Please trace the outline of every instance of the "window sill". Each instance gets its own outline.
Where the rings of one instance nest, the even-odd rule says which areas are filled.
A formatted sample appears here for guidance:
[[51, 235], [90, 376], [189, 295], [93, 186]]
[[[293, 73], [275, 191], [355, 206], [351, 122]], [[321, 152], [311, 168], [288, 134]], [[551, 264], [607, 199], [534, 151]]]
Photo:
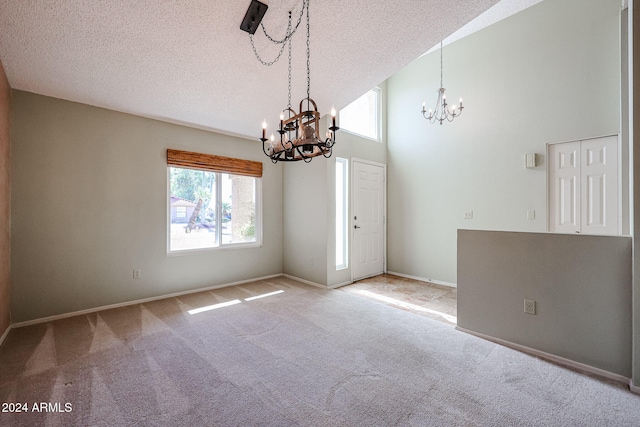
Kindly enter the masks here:
[[174, 256], [180, 256], [202, 254], [208, 252], [225, 251], [229, 250], [246, 249], [259, 248], [263, 246], [261, 242], [252, 242], [250, 243], [246, 243], [226, 244], [222, 246], [213, 247], [205, 248], [199, 248], [179, 250], [167, 250], [167, 256], [173, 257]]
[[374, 142], [381, 143], [382, 143], [382, 140], [378, 138], [374, 138], [357, 133], [346, 129], [340, 128], [340, 132], [343, 132], [348, 134], [354, 136]]

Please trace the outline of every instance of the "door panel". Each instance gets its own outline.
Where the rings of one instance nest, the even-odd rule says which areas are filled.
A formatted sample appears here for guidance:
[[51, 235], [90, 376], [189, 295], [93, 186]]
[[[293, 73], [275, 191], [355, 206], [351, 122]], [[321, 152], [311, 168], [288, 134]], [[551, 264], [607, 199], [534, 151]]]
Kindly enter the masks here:
[[579, 217], [581, 198], [579, 183], [580, 175], [580, 165], [579, 161], [580, 149], [580, 141], [568, 143], [549, 145], [549, 164], [550, 172], [549, 176], [550, 184], [549, 188], [550, 194], [550, 201], [549, 224], [551, 232], [574, 233], [580, 231]]
[[617, 234], [619, 226], [618, 211], [618, 139], [615, 135], [610, 137], [582, 141], [582, 195], [584, 208], [582, 212], [582, 232], [592, 234]]
[[354, 178], [353, 187], [353, 248], [355, 252], [353, 257], [352, 274], [354, 280], [379, 274], [384, 272], [384, 167], [353, 161], [353, 174]]

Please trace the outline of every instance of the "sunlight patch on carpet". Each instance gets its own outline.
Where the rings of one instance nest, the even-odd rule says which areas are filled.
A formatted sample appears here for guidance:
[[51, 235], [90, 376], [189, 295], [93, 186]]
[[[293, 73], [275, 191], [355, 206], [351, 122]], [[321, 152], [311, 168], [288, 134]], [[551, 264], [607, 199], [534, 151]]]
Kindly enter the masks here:
[[242, 303], [241, 302], [241, 301], [237, 299], [236, 300], [232, 300], [227, 302], [211, 305], [195, 309], [189, 310], [188, 313], [192, 315], [207, 311], [214, 310], [216, 309], [234, 305]]
[[355, 293], [374, 299], [384, 302], [388, 304], [411, 310], [437, 315], [454, 324], [457, 324], [457, 317], [431, 309], [423, 307], [386, 296], [381, 295], [365, 290], [356, 290]]
[[[242, 303], [242, 300], [237, 299], [226, 302], [212, 305], [190, 310], [187, 312], [192, 315], [207, 311], [214, 310], [220, 308], [226, 307]], [[279, 294], [284, 293], [284, 289], [272, 292], [263, 294], [243, 299], [247, 302], [267, 297], [273, 296]]]
[[284, 292], [283, 290], [280, 290], [276, 291], [268, 293], [255, 296], [243, 299], [245, 300], [243, 301], [250, 301], [267, 297], [279, 294]]

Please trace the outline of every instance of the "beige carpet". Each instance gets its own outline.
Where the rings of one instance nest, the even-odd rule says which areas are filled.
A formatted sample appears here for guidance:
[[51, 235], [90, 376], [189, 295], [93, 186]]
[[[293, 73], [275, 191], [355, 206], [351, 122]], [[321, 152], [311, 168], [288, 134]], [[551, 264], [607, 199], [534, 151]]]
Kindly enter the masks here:
[[[634, 395], [623, 386], [566, 369], [468, 335], [431, 319], [344, 292], [317, 289], [281, 277], [276, 279], [106, 311], [13, 330], [0, 349], [0, 402], [28, 404], [28, 413], [0, 413], [0, 426], [19, 426], [474, 426], [640, 426], [640, 396]], [[34, 413], [32, 405], [44, 402], [46, 411]], [[192, 314], [188, 311], [205, 307], [212, 308]]]
[[456, 287], [450, 287], [388, 274], [382, 274], [377, 276], [361, 280], [338, 289], [374, 300], [379, 302], [433, 319], [452, 326], [457, 325], [457, 291]]

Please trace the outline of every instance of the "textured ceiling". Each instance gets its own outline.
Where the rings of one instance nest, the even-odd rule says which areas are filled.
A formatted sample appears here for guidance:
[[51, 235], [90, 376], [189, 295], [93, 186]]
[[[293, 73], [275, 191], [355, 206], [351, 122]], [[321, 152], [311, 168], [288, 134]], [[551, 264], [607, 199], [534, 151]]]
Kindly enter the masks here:
[[[234, 135], [258, 137], [263, 118], [275, 125], [279, 112], [287, 105], [287, 70], [286, 51], [281, 60], [269, 68], [256, 61], [247, 33], [238, 29], [251, 0], [0, 0], [0, 55], [12, 88]], [[493, 5], [499, 0], [407, 0], [395, 2], [384, 0], [311, 0], [311, 95], [323, 115], [333, 107], [342, 108], [367, 90], [384, 80]], [[306, 94], [305, 21], [294, 38], [292, 101], [294, 108]], [[293, 10], [294, 17], [300, 12], [302, 0], [271, 0], [263, 22], [270, 34], [283, 36], [289, 11]], [[258, 29], [255, 39], [256, 46], [266, 59], [273, 59], [277, 53], [276, 46], [267, 41]]]

